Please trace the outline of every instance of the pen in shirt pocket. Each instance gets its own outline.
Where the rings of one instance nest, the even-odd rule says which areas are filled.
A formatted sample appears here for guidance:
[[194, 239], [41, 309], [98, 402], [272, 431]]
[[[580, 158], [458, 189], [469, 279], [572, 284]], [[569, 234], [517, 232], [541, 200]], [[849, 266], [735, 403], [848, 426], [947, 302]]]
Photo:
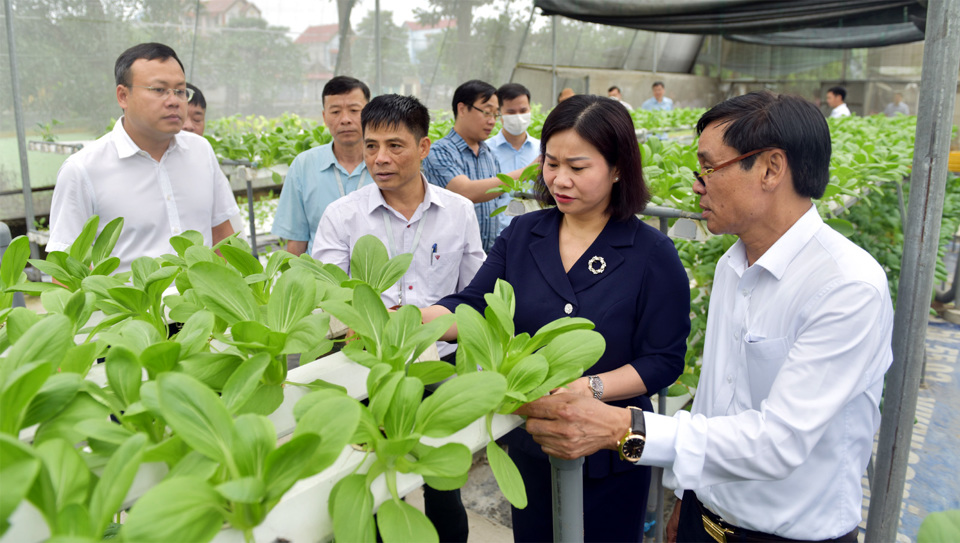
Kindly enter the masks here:
[[432, 266], [435, 259], [438, 259], [437, 252], [437, 243], [434, 243], [432, 247], [432, 251], [430, 261]]

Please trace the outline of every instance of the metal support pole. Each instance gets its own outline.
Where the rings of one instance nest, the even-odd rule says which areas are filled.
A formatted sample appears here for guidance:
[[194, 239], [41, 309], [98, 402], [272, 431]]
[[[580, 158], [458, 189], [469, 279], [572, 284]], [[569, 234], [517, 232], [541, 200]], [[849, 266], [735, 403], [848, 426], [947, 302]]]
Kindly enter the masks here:
[[640, 31], [638, 29], [634, 34], [629, 45], [625, 55], [624, 60], [621, 67], [622, 70], [626, 70], [632, 50], [636, 41]]
[[558, 103], [557, 99], [558, 93], [557, 61], [557, 16], [555, 15], [551, 17], [552, 19], [552, 96], [554, 108]]
[[[27, 154], [19, 77], [11, 0], [4, 0], [4, 8], [10, 65], [10, 70], [13, 102], [20, 163], [26, 228], [29, 233], [35, 231], [35, 220]], [[40, 258], [36, 243], [30, 240], [31, 258]]]
[[516, 69], [519, 64], [525, 43], [535, 15], [536, 7], [534, 3], [531, 7], [530, 16], [519, 44], [513, 69], [511, 70], [511, 74], [508, 82], [513, 83]]
[[582, 467], [585, 459], [565, 460], [550, 456], [553, 506], [553, 534], [555, 543], [575, 543], [584, 541]]
[[189, 77], [189, 82], [194, 83], [194, 78], [193, 78], [195, 63], [196, 44], [197, 40], [199, 17], [199, 12], [201, 8], [200, 0], [197, 0], [195, 7], [195, 13], [194, 30], [192, 40], [191, 55]]
[[375, 86], [376, 93], [378, 96], [382, 94], [382, 50], [380, 18], [381, 13], [380, 8], [380, 0], [375, 0], [375, 61], [376, 65]]
[[248, 212], [250, 236], [251, 251], [253, 258], [258, 258], [257, 242], [256, 237], [256, 229], [254, 205], [254, 197], [253, 193], [252, 180], [246, 168], [238, 168], [238, 171], [242, 171], [245, 173], [248, 204]]
[[653, 74], [656, 74], [658, 70], [659, 54], [659, 33], [654, 33], [653, 42], [654, 42], [653, 55], [653, 63], [652, 70]]
[[872, 488], [865, 540], [881, 542], [896, 541], [921, 370], [925, 348], [925, 336], [943, 208], [949, 147], [957, 83], [956, 75], [960, 66], [960, 3], [952, 0], [930, 0], [927, 5], [927, 20], [918, 116], [907, 223], [904, 229], [903, 256], [893, 334], [893, 364], [887, 374], [874, 484]]

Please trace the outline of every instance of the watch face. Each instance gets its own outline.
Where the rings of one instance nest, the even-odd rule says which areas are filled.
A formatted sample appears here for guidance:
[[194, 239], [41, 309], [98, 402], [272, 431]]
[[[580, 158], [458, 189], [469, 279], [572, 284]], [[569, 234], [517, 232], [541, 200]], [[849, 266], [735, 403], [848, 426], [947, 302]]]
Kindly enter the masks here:
[[630, 461], [636, 461], [640, 459], [644, 448], [645, 442], [644, 437], [637, 435], [631, 435], [624, 440], [622, 447], [622, 453], [625, 458]]

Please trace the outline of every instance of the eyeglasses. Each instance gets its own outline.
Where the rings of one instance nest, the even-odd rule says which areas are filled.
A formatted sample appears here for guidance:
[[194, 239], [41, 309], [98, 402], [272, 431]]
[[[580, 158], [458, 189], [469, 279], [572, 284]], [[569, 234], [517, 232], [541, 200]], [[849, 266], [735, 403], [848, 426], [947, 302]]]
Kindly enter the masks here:
[[193, 90], [188, 88], [184, 89], [158, 87], [135, 85], [129, 85], [129, 87], [137, 87], [149, 90], [156, 98], [161, 99], [165, 98], [172, 93], [178, 100], [185, 102], [189, 102], [192, 98], [194, 94]]
[[705, 186], [705, 177], [731, 165], [739, 162], [747, 158], [760, 153], [776, 149], [775, 147], [765, 147], [748, 152], [721, 164], [713, 168], [707, 168], [702, 173], [697, 171], [693, 172], [696, 179], [698, 181]]
[[470, 107], [482, 113], [484, 117], [488, 119], [492, 119], [496, 120], [501, 118], [501, 114], [498, 112], [492, 112], [483, 110], [471, 104]]

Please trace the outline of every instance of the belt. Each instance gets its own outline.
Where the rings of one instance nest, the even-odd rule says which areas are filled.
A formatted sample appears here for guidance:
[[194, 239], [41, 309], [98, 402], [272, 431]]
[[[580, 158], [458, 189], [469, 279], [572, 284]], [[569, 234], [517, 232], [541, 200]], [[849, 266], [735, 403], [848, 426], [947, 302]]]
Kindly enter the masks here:
[[[747, 543], [754, 542], [798, 542], [802, 540], [791, 539], [772, 534], [745, 529], [727, 522], [704, 506], [699, 499], [694, 498], [699, 508], [706, 533], [718, 543], [727, 543], [727, 540]], [[843, 536], [825, 541], [848, 542], [857, 542], [858, 529], [855, 527], [853, 531]]]

